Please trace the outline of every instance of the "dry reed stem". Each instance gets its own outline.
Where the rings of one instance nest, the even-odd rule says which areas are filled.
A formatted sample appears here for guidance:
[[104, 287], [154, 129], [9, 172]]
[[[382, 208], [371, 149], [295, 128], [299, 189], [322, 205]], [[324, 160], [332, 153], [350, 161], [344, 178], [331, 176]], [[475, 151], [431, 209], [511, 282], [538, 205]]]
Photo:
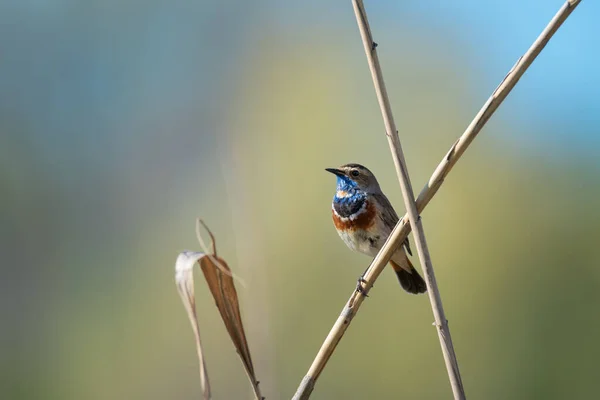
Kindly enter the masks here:
[[455, 400], [465, 400], [464, 388], [461, 379], [457, 360], [454, 351], [447, 319], [444, 312], [440, 294], [438, 288], [421, 218], [416, 208], [415, 199], [409, 175], [386, 89], [380, 64], [377, 55], [376, 46], [371, 33], [366, 12], [362, 0], [353, 0], [353, 5], [374, 85], [386, 130], [386, 134], [394, 162], [410, 224], [414, 234], [414, 239], [427, 286], [429, 296], [442, 351]]
[[[561, 8], [525, 54], [520, 57], [474, 118], [465, 131], [453, 145], [444, 157], [420, 193], [416, 201], [417, 210], [420, 214], [429, 202], [437, 192], [447, 175], [489, 119], [505, 99], [524, 73], [543, 49], [558, 29], [580, 2], [580, 0], [568, 0]], [[301, 382], [292, 400], [304, 400], [309, 398], [317, 380], [353, 318], [356, 314], [365, 297], [354, 291], [323, 343], [308, 372]], [[405, 215], [400, 220], [377, 255], [371, 263], [364, 276], [366, 283], [364, 284], [365, 294], [369, 291], [395, 251], [410, 233], [410, 224], [405, 223], [409, 216]]]

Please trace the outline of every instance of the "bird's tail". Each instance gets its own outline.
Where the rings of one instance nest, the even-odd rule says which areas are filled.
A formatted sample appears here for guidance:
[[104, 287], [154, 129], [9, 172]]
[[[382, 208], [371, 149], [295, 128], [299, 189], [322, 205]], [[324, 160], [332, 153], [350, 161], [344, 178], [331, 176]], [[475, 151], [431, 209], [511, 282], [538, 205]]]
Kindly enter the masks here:
[[390, 260], [390, 263], [396, 273], [398, 278], [401, 285], [404, 290], [410, 293], [415, 294], [423, 293], [427, 291], [426, 283], [414, 267], [404, 252], [404, 261], [402, 266], [395, 262]]

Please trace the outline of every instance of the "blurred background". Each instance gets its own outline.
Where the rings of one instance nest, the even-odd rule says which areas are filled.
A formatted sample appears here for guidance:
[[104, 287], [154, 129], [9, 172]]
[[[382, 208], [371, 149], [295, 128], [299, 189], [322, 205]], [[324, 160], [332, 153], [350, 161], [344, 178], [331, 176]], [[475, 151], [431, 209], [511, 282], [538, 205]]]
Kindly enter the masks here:
[[[174, 262], [179, 251], [199, 248], [194, 235], [194, 219], [201, 215], [216, 234], [219, 253], [247, 283], [238, 288], [250, 346], [264, 393], [269, 400], [290, 398], [370, 259], [349, 251], [335, 233], [329, 214], [336, 179], [323, 169], [357, 161], [371, 168], [401, 215], [403, 203], [350, 1], [335, 2], [99, 0], [79, 1], [0, 1], [0, 227], [3, 277], [0, 281], [0, 397], [7, 399], [193, 399], [201, 397], [192, 332], [174, 285]], [[600, 294], [600, 218], [599, 103], [598, 3], [585, 0], [557, 33], [465, 155], [422, 216], [468, 396], [475, 399], [584, 399], [597, 395], [600, 322], [596, 317]], [[366, 5], [415, 191], [420, 190], [440, 160], [502, 79], [562, 5], [562, 0], [423, 2], [367, 1]], [[313, 399], [449, 399], [451, 394], [427, 297], [406, 295], [392, 272], [385, 270], [313, 391]], [[251, 399], [249, 385], [204, 283], [197, 279], [197, 301], [210, 378], [216, 399]]]

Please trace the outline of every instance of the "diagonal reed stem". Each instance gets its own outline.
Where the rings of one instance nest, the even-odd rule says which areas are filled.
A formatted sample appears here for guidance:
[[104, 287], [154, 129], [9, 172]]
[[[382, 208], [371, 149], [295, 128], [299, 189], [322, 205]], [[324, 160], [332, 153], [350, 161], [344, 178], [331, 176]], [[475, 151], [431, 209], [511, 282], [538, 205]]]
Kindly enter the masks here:
[[386, 134], [394, 162], [410, 224], [414, 234], [414, 239], [427, 286], [429, 296], [442, 351], [455, 400], [465, 400], [464, 388], [461, 379], [457, 360], [454, 352], [449, 328], [438, 288], [421, 218], [418, 212], [408, 170], [393, 115], [374, 41], [370, 29], [366, 12], [362, 0], [353, 0], [353, 6], [376, 92], [386, 130]]
[[[445, 178], [489, 119], [508, 95], [554, 34], [580, 2], [580, 0], [568, 0], [557, 13], [523, 56], [521, 56], [489, 98], [463, 133], [446, 154], [420, 193], [416, 201], [417, 210], [420, 214], [443, 183]], [[292, 400], [304, 400], [309, 398], [316, 382], [332, 354], [361, 305], [365, 297], [354, 291], [349, 299], [322, 345], [307, 374], [301, 382]], [[398, 223], [377, 255], [371, 263], [364, 277], [365, 281], [365, 292], [368, 292], [390, 259], [392, 255], [410, 233], [410, 224], [406, 224], [409, 216], [405, 215]]]

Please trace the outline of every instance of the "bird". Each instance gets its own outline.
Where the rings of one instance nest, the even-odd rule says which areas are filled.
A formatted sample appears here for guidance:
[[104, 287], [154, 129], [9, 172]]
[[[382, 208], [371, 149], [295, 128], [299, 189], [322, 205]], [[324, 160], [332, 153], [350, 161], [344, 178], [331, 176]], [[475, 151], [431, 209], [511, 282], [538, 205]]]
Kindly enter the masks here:
[[[340, 237], [350, 249], [373, 257], [378, 253], [399, 220], [398, 216], [385, 194], [383, 193], [375, 176], [369, 169], [360, 164], [350, 163], [337, 168], [326, 168], [325, 170], [337, 176], [337, 187], [332, 203], [332, 217], [334, 225]], [[408, 238], [404, 242], [395, 252], [390, 261], [402, 288], [409, 293], [414, 294], [426, 293], [427, 289], [426, 283], [413, 266], [406, 253], [412, 254]], [[356, 290], [362, 291], [362, 275]]]

